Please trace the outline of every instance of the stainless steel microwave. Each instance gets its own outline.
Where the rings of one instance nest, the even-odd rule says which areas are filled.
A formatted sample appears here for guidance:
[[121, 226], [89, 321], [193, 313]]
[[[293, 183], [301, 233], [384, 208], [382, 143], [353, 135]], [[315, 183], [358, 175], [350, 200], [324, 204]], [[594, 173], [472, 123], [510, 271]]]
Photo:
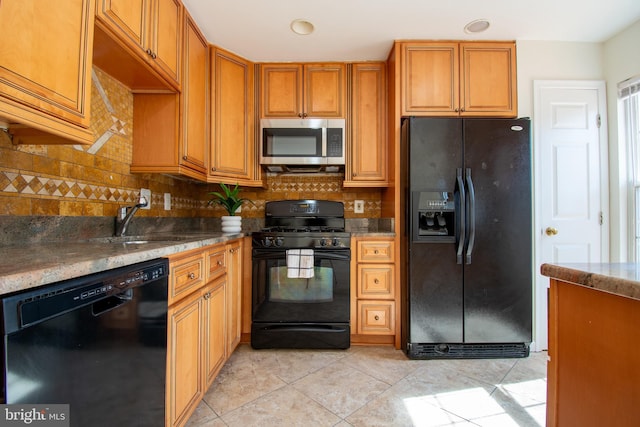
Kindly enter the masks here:
[[306, 166], [312, 169], [322, 170], [329, 166], [343, 166], [345, 162], [345, 119], [261, 119], [260, 124], [260, 133], [261, 137], [260, 158], [261, 164], [271, 170], [286, 170], [287, 166], [300, 167]]

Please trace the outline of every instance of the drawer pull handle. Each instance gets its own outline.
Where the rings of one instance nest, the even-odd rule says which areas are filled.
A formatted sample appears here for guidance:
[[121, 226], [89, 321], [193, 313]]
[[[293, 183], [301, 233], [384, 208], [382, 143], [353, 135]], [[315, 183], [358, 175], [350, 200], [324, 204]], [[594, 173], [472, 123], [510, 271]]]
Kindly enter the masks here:
[[379, 321], [380, 319], [379, 315], [375, 315], [374, 318], [376, 321]]
[[192, 280], [195, 279], [196, 276], [195, 273], [192, 272], [188, 274], [188, 278]]

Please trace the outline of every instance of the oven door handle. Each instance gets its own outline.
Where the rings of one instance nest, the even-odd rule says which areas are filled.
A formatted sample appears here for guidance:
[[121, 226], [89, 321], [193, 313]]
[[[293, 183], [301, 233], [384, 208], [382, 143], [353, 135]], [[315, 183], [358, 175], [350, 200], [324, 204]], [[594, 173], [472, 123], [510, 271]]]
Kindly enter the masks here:
[[[330, 250], [314, 250], [314, 258], [316, 261], [321, 260], [350, 260], [351, 256], [351, 253], [350, 249], [340, 248], [342, 249]], [[286, 259], [286, 249], [264, 249], [258, 248], [252, 250], [252, 260], [263, 260]]]

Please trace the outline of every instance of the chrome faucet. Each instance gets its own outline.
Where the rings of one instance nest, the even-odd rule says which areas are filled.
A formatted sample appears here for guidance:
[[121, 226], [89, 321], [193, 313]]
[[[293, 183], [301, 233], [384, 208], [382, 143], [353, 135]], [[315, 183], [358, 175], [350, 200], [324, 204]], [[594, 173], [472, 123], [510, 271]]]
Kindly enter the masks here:
[[115, 236], [121, 237], [125, 235], [127, 227], [129, 223], [139, 208], [148, 206], [147, 198], [141, 195], [137, 204], [133, 206], [126, 207], [122, 207], [118, 209], [118, 215], [115, 220]]

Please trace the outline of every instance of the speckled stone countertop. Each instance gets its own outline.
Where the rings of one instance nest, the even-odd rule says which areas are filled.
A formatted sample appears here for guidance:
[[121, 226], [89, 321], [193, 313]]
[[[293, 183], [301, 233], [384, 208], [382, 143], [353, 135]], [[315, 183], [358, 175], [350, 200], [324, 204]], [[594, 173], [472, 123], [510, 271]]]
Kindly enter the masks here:
[[548, 264], [541, 265], [541, 274], [545, 276], [615, 294], [620, 296], [632, 298], [640, 300], [640, 264], [630, 263], [577, 263], [560, 265]]
[[166, 257], [170, 255], [243, 237], [244, 234], [225, 234], [217, 232], [134, 236], [123, 239], [113, 238], [100, 238], [67, 242], [32, 243], [23, 245], [10, 245], [0, 246], [0, 295], [36, 287], [157, 258]]

